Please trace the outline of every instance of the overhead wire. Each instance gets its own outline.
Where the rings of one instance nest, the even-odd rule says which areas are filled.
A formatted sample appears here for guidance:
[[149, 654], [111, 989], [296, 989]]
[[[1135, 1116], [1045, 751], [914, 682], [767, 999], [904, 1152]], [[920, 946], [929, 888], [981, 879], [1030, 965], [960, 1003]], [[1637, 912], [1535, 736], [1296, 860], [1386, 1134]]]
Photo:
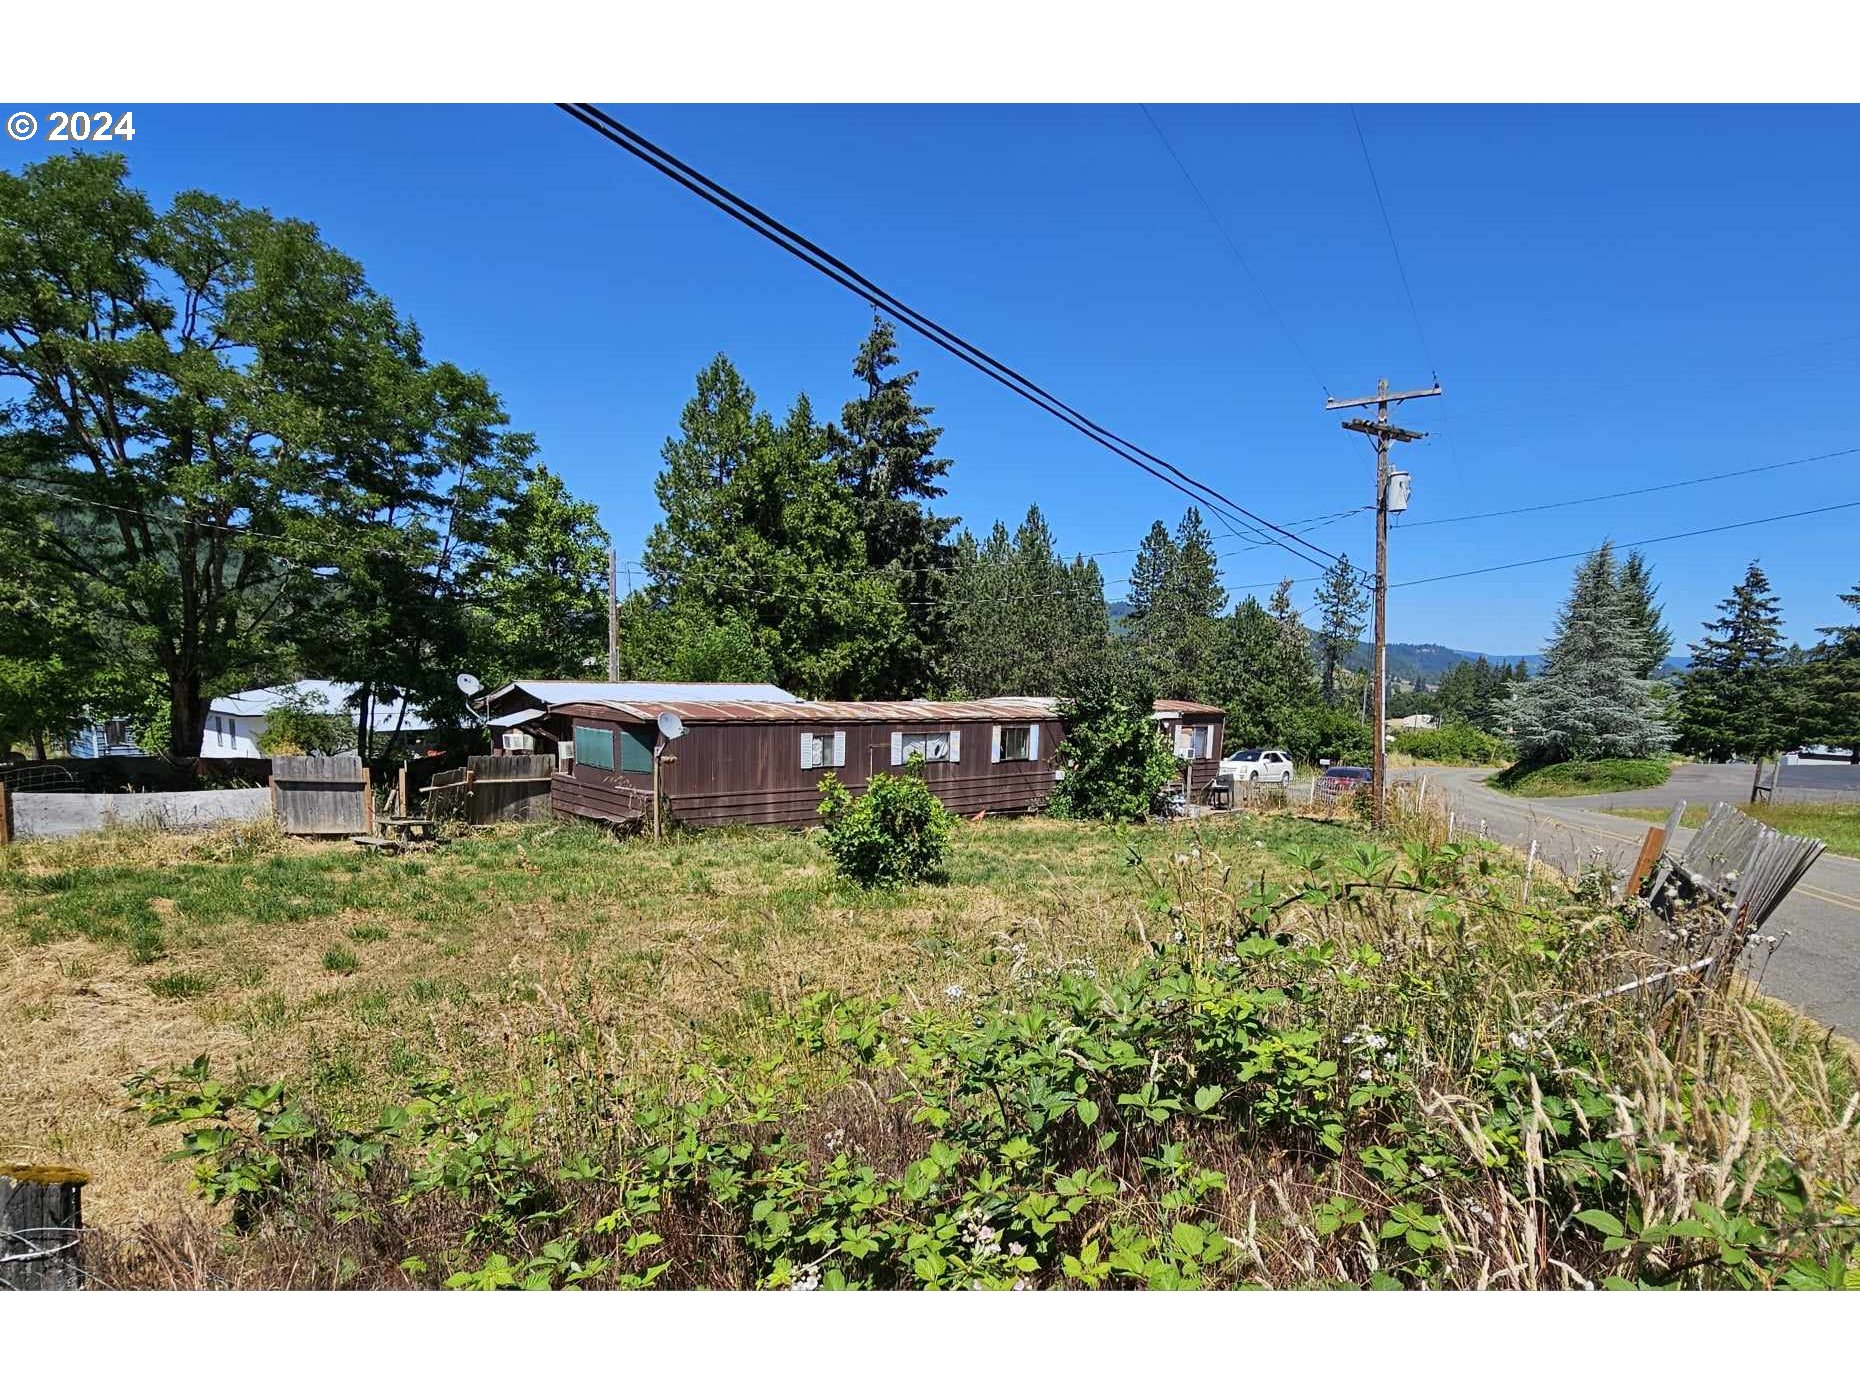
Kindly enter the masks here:
[[1352, 102], [1349, 109], [1375, 196], [1420, 344], [1436, 383], [1440, 380], [1437, 364], [1428, 341], [1397, 239], [1356, 107]]
[[[1714, 534], [1772, 523], [1828, 514], [1860, 507], [1860, 500], [1848, 502], [1641, 539], [1615, 544], [1624, 549], [1640, 548], [1666, 542]], [[1482, 575], [1593, 555], [1594, 547], [1574, 551], [1389, 583], [1391, 589]]]
[[1147, 104], [1138, 105], [1183, 178], [1234, 256], [1258, 297], [1327, 399], [1332, 396], [1312, 358], [1268, 293], [1227, 225], [1214, 208]]
[[559, 107], [580, 123], [830, 279], [898, 319], [903, 324], [1107, 450], [1208, 508], [1216, 516], [1242, 532], [1247, 527], [1222, 511], [1224, 506], [1278, 539], [1273, 544], [1311, 564], [1321, 557], [1338, 562], [1333, 554], [1251, 510], [1162, 457], [1104, 427], [1056, 395], [885, 290], [833, 254], [590, 103], [560, 103]]
[[1643, 487], [1572, 499], [1416, 521], [1403, 521], [1400, 525], [1404, 530], [1482, 520], [1571, 507], [1673, 490], [1860, 454], [1860, 446], [1816, 455]]

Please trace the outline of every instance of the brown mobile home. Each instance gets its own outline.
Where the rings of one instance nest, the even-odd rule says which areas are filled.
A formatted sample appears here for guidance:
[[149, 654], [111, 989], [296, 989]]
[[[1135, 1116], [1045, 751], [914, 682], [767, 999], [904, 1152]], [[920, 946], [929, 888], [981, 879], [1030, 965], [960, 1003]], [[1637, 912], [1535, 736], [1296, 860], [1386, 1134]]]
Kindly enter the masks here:
[[[557, 742], [564, 761], [552, 784], [556, 814], [627, 822], [651, 811], [652, 757], [662, 714], [678, 717], [685, 734], [665, 746], [660, 771], [666, 810], [670, 818], [696, 827], [736, 824], [806, 825], [816, 822], [820, 782], [828, 772], [857, 792], [877, 773], [900, 773], [913, 753], [924, 756], [926, 782], [955, 813], [1024, 813], [1042, 806], [1056, 784], [1055, 752], [1064, 733], [1053, 698], [1005, 697], [971, 702], [811, 702], [590, 700], [555, 703], [531, 727]], [[1178, 751], [1192, 762], [1194, 788], [1198, 793], [1219, 771], [1221, 711], [1198, 703], [1157, 703], [1157, 715]]]
[[1218, 707], [1189, 701], [1158, 701], [1155, 705], [1157, 719], [1169, 735], [1172, 749], [1178, 758], [1189, 762], [1190, 795], [1195, 799], [1218, 776], [1224, 737], [1224, 710]]

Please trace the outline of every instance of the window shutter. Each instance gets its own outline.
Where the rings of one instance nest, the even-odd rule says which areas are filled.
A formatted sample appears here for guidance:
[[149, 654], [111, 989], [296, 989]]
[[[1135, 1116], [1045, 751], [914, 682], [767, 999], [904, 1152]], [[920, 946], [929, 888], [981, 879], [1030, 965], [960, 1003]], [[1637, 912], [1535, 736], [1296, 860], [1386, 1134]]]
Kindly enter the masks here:
[[890, 763], [895, 766], [903, 764], [903, 732], [894, 730], [890, 738]]
[[1037, 722], [1030, 725], [1029, 734], [1028, 757], [1030, 761], [1038, 761], [1040, 757], [1040, 746], [1041, 726]]
[[800, 735], [800, 763], [801, 769], [806, 770], [813, 768], [813, 733], [803, 731]]
[[959, 762], [961, 758], [960, 749], [960, 731], [952, 730], [948, 736], [949, 761], [953, 763]]
[[1002, 727], [996, 724], [992, 729], [992, 745], [991, 764], [998, 764], [1002, 757]]
[[845, 731], [837, 731], [833, 733], [832, 746], [832, 764], [836, 767], [843, 767], [845, 763]]

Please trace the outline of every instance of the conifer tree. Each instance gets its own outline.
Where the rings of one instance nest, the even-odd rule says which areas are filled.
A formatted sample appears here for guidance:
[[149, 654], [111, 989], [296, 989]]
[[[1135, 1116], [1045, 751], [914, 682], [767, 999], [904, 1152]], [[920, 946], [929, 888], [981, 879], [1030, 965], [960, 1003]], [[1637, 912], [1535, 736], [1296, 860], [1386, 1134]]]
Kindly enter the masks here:
[[1504, 704], [1501, 719], [1512, 726], [1515, 741], [1526, 759], [1538, 762], [1644, 756], [1664, 746], [1672, 736], [1652, 708], [1650, 683], [1638, 675], [1645, 653], [1644, 639], [1630, 624], [1611, 545], [1606, 543], [1577, 567], [1569, 596], [1560, 609], [1541, 673]]
[[[869, 571], [856, 503], [827, 457], [826, 433], [803, 395], [779, 425], [757, 407], [755, 396], [728, 358], [720, 355], [698, 376], [697, 393], [681, 415], [681, 432], [664, 446], [665, 467], [656, 486], [665, 517], [650, 533], [643, 558], [652, 584], [643, 611], [645, 623], [683, 626], [664, 642], [709, 655], [723, 649], [767, 656], [775, 680], [807, 696], [841, 698], [893, 696], [879, 689], [888, 655], [911, 620], [893, 581]], [[734, 631], [738, 639], [692, 633], [708, 625]]]
[[1774, 755], [1793, 735], [1785, 706], [1784, 649], [1781, 639], [1780, 606], [1760, 565], [1753, 561], [1731, 595], [1719, 604], [1719, 618], [1706, 622], [1702, 639], [1690, 646], [1692, 661], [1678, 688], [1679, 733], [1683, 749], [1716, 761], [1738, 755], [1753, 758]]
[[916, 371], [897, 373], [896, 326], [877, 316], [852, 367], [865, 392], [844, 404], [838, 424], [827, 427], [827, 448], [840, 484], [851, 496], [869, 568], [884, 572], [911, 623], [894, 635], [860, 683], [869, 690], [899, 697], [922, 695], [932, 687], [947, 644], [948, 607], [942, 604], [954, 559], [948, 536], [958, 519], [935, 515], [927, 505], [947, 493], [940, 482], [952, 462], [935, 454], [943, 429], [929, 424], [933, 410], [913, 400]]
[[1318, 686], [1313, 667], [1311, 635], [1292, 596], [1293, 580], [1285, 577], [1276, 588], [1267, 609], [1276, 632], [1278, 665], [1286, 676], [1288, 701], [1294, 707], [1306, 705], [1318, 695]]
[[1340, 558], [1325, 576], [1317, 601], [1319, 616], [1318, 642], [1322, 699], [1328, 704], [1336, 701], [1338, 668], [1353, 654], [1365, 626], [1367, 601], [1354, 569], [1348, 564], [1347, 555]]
[[1640, 641], [1639, 677], [1653, 678], [1670, 654], [1672, 645], [1672, 632], [1663, 624], [1662, 609], [1656, 602], [1658, 588], [1652, 579], [1651, 567], [1641, 552], [1630, 552], [1620, 571], [1619, 580], [1628, 621]]
[[1860, 585], [1837, 598], [1856, 612], [1856, 623], [1819, 628], [1822, 639], [1809, 653], [1800, 675], [1803, 692], [1805, 736], [1820, 743], [1848, 749], [1855, 763], [1860, 763]]

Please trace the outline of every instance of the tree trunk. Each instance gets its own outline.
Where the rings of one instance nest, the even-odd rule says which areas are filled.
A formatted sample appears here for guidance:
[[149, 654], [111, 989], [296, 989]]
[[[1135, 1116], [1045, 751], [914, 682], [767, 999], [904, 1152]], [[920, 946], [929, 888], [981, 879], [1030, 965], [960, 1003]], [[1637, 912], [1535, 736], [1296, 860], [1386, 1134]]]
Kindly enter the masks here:
[[44, 730], [40, 728], [33, 731], [33, 739], [35, 759], [42, 762], [48, 759]]
[[207, 715], [207, 703], [203, 700], [198, 675], [191, 673], [170, 674], [170, 726], [169, 755], [174, 762], [191, 765], [200, 757]]

